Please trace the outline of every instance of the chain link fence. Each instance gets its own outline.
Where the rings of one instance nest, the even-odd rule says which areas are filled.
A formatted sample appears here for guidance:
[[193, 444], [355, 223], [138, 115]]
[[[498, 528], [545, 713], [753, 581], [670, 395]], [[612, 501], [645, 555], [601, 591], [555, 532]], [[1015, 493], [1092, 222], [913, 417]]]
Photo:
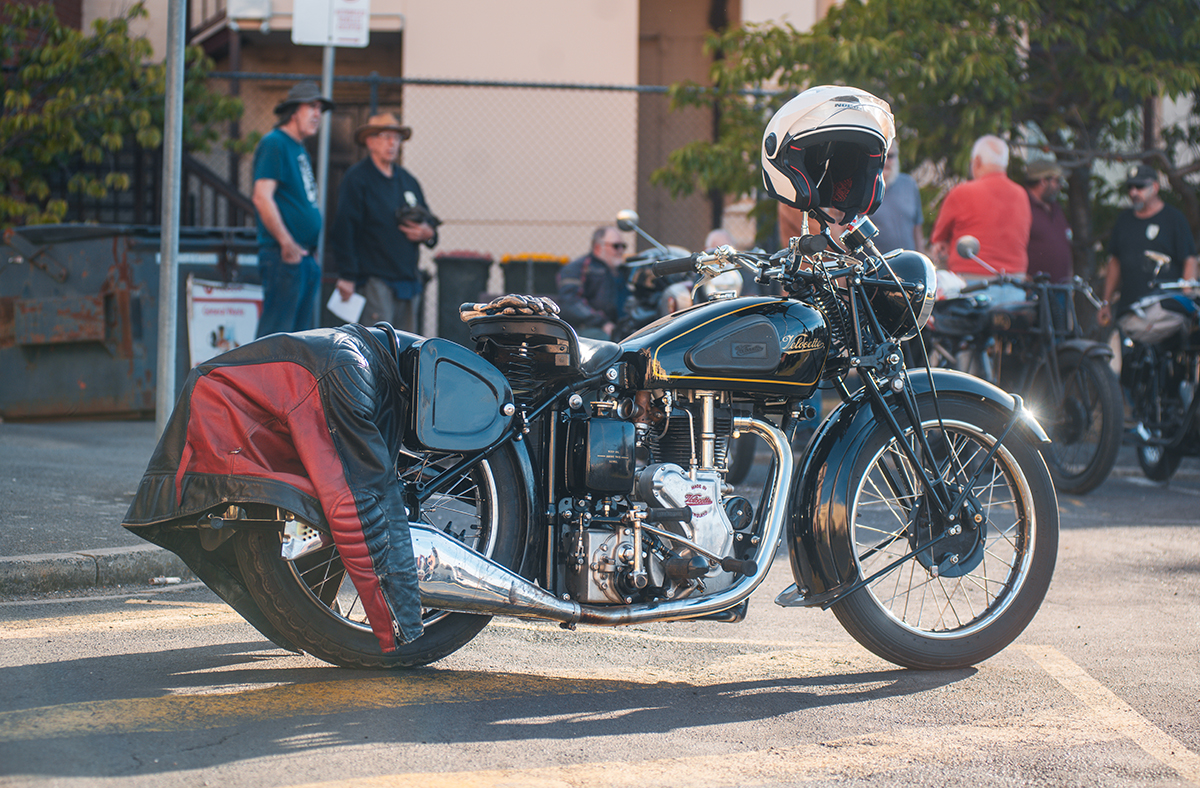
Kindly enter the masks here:
[[[477, 255], [494, 260], [485, 292], [494, 293], [504, 289], [501, 258], [573, 258], [588, 251], [592, 230], [613, 221], [620, 208], [639, 208], [646, 230], [662, 241], [699, 249], [716, 213], [706, 194], [676, 200], [648, 183], [651, 172], [664, 164], [669, 151], [689, 140], [712, 138], [712, 114], [702, 109], [669, 110], [665, 87], [422, 80], [373, 76], [335, 76], [332, 97], [338, 107], [330, 114], [328, 172], [325, 193], [327, 228], [336, 217], [338, 188], [345, 170], [366, 156], [366, 149], [354, 142], [354, 131], [375, 113], [392, 112], [413, 129], [413, 138], [403, 144], [399, 162], [419, 179], [432, 211], [443, 221], [436, 250], [424, 250], [421, 266], [429, 277], [423, 330], [436, 334], [436, 319], [430, 306], [451, 283], [440, 281], [437, 256]], [[254, 215], [223, 195], [208, 182], [216, 178], [248, 196], [252, 181], [252, 154], [232, 155], [222, 142], [193, 157], [211, 178], [189, 178], [184, 197], [185, 223], [206, 226], [253, 226]], [[227, 140], [250, 141], [274, 127], [274, 107], [296, 81], [320, 79], [312, 75], [221, 72], [212, 75], [212, 86], [240, 97], [246, 107], [240, 122], [225, 131]], [[307, 141], [313, 161], [317, 163], [317, 138]], [[464, 301], [486, 293], [462, 293]], [[631, 249], [641, 240], [629, 235]]]

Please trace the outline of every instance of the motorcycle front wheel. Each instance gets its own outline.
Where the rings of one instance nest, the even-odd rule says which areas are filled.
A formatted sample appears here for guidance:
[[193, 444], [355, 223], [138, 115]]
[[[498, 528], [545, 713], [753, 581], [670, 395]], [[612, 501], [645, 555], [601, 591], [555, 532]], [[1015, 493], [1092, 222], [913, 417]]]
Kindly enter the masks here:
[[[491, 616], [422, 609], [424, 635], [386, 655], [382, 652], [336, 546], [332, 543], [292, 561], [282, 558], [280, 532], [248, 529], [235, 534], [235, 552], [250, 593], [265, 615], [294, 645], [317, 658], [343, 667], [375, 669], [403, 668], [429, 664], [463, 647], [487, 625]], [[508, 451], [502, 450], [469, 469], [442, 492], [426, 499], [418, 513], [410, 512], [410, 518], [441, 529], [478, 552], [515, 571], [522, 552], [519, 507], [509, 499], [519, 487], [515, 461]], [[401, 478], [431, 478], [440, 470], [454, 465], [459, 455], [427, 455], [404, 456]]]
[[1178, 469], [1182, 461], [1183, 456], [1181, 452], [1161, 445], [1138, 445], [1136, 449], [1136, 454], [1139, 465], [1147, 479], [1160, 482], [1165, 482], [1170, 480]]
[[903, 440], [916, 450], [930, 478], [945, 478], [952, 496], [969, 487], [969, 494], [952, 524], [932, 515], [928, 491], [919, 472], [890, 431], [878, 426], [855, 458], [851, 474], [850, 533], [860, 578], [879, 576], [832, 608], [840, 623], [864, 648], [898, 665], [919, 669], [960, 669], [989, 658], [1010, 644], [1029, 624], [1047, 592], [1056, 560], [1058, 533], [1057, 502], [1050, 477], [1040, 453], [1014, 430], [989, 458], [1006, 425], [1009, 412], [981, 402], [943, 394], [936, 414], [928, 401], [921, 409], [923, 429], [934, 455], [932, 463], [918, 447], [915, 432], [909, 429]]
[[1115, 464], [1120, 447], [1123, 429], [1123, 399], [1119, 382], [1109, 366], [1097, 357], [1085, 356], [1070, 360], [1060, 360], [1059, 371], [1063, 386], [1063, 400], [1054, 402], [1049, 367], [1044, 365], [1036, 372], [1028, 389], [1028, 405], [1051, 436], [1052, 443], [1042, 451], [1056, 489], [1067, 494], [1082, 495], [1097, 487], [1107, 478]]

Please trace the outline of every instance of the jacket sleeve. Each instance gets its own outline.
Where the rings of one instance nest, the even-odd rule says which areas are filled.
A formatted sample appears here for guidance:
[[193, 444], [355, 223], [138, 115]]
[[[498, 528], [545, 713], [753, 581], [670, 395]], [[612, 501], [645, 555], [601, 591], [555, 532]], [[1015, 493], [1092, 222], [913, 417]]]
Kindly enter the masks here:
[[[414, 192], [417, 198], [419, 204], [431, 213], [433, 213], [427, 203], [421, 187], [418, 181], [410, 174]], [[433, 237], [423, 242], [427, 247], [434, 248], [438, 242], [438, 228], [433, 226]]]
[[421, 635], [422, 629], [416, 568], [402, 491], [395, 469], [398, 436], [386, 437], [379, 426], [384, 420], [382, 412], [395, 396], [364, 356], [358, 356], [350, 363], [341, 363], [323, 376], [307, 407], [296, 407], [289, 415], [289, 426], [305, 470], [314, 483], [332, 533], [348, 573], [359, 594], [373, 631], [385, 653], [394, 650], [397, 630], [402, 642], [410, 642]]
[[338, 278], [352, 280], [358, 280], [360, 268], [355, 240], [358, 236], [358, 227], [362, 218], [361, 191], [356, 185], [356, 181], [352, 176], [343, 178], [339, 188], [336, 217], [329, 238], [331, 255]]
[[593, 309], [587, 299], [583, 274], [583, 266], [580, 259], [566, 265], [559, 271], [556, 301], [560, 309], [561, 317], [575, 327], [602, 326], [608, 318], [607, 314], [600, 310]]

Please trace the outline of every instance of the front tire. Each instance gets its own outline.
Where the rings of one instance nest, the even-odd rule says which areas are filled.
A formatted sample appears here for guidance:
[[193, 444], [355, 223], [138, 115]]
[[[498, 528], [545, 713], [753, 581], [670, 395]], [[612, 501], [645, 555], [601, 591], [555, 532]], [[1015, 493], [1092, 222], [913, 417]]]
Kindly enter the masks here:
[[1136, 449], [1136, 454], [1139, 465], [1147, 479], [1159, 482], [1165, 482], [1171, 479], [1180, 466], [1183, 456], [1181, 452], [1162, 445], [1138, 445]]
[[[424, 634], [412, 643], [398, 644], [396, 651], [384, 655], [368, 623], [358, 595], [344, 569], [338, 549], [333, 543], [290, 562], [282, 557], [280, 532], [248, 529], [235, 534], [235, 552], [250, 593], [268, 619], [296, 646], [320, 659], [343, 667], [377, 669], [403, 668], [428, 664], [453, 653], [472, 639], [490, 622], [490, 616], [423, 609]], [[410, 512], [410, 520], [420, 520], [441, 529], [495, 561], [515, 571], [522, 555], [521, 506], [512, 499], [512, 491], [522, 489], [510, 449], [502, 449], [474, 466], [445, 490], [424, 502], [419, 513]], [[428, 478], [461, 458], [457, 455], [411, 455], [401, 478], [419, 475]]]
[[[940, 423], [929, 401], [922, 405], [922, 424], [939, 466], [928, 475], [948, 479], [952, 491], [975, 478], [958, 522], [982, 522], [924, 551], [919, 548], [953, 529], [930, 516], [929, 491], [889, 430], [878, 426], [854, 459], [849, 517], [851, 539], [860, 578], [870, 577], [911, 552], [916, 553], [832, 607], [839, 621], [858, 642], [878, 656], [902, 666], [919, 669], [964, 668], [991, 657], [1012, 642], [1031, 621], [1047, 592], [1056, 560], [1058, 537], [1057, 503], [1051, 479], [1040, 453], [1013, 430], [991, 460], [984, 460], [1006, 425], [1009, 412], [987, 404], [944, 394], [939, 399]], [[913, 447], [917, 445], [911, 428], [904, 439]]]
[[1103, 483], [1114, 467], [1120, 447], [1123, 428], [1123, 400], [1119, 382], [1110, 367], [1095, 357], [1082, 356], [1069, 361], [1060, 359], [1059, 371], [1063, 386], [1063, 402], [1053, 401], [1049, 366], [1042, 366], [1035, 375], [1029, 389], [1030, 405], [1039, 415], [1053, 441], [1042, 451], [1057, 491], [1081, 496]]

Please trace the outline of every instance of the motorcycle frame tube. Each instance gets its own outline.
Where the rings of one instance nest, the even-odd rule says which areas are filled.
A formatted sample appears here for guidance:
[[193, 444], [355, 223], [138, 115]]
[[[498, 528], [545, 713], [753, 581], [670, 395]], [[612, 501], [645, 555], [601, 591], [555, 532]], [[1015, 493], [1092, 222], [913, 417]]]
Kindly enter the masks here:
[[561, 599], [519, 575], [473, 551], [446, 534], [424, 523], [410, 524], [422, 606], [441, 610], [555, 620], [569, 627], [579, 623], [602, 626], [614, 626], [695, 618], [719, 613], [739, 604], [763, 582], [771, 567], [774, 547], [782, 534], [789, 506], [788, 486], [793, 476], [793, 458], [787, 436], [771, 423], [754, 418], [735, 417], [734, 428], [760, 436], [775, 455], [774, 474], [768, 487], [769, 499], [760, 512], [762, 558], [753, 574], [746, 576], [724, 591], [707, 596], [606, 607], [580, 604], [568, 599]]
[[[828, 605], [855, 586], [859, 578], [848, 526], [848, 512], [854, 479], [849, 478], [863, 445], [879, 425], [865, 389], [860, 389], [828, 416], [815, 435], [794, 482], [791, 496], [794, 501], [788, 523], [787, 537], [794, 585], [779, 595], [775, 602], [786, 607]], [[906, 381], [917, 400], [935, 390], [940, 394], [954, 393], [988, 401], [1012, 415], [1018, 401], [1009, 394], [980, 378], [952, 370], [933, 369], [933, 389], [924, 367], [909, 373]], [[1022, 407], [1016, 414], [1018, 421], [1014, 430], [1035, 445], [1050, 443], [1049, 438], [1034, 416]], [[893, 396], [890, 406], [894, 414], [900, 414], [901, 406]], [[903, 424], [906, 419], [901, 413], [898, 420]]]

